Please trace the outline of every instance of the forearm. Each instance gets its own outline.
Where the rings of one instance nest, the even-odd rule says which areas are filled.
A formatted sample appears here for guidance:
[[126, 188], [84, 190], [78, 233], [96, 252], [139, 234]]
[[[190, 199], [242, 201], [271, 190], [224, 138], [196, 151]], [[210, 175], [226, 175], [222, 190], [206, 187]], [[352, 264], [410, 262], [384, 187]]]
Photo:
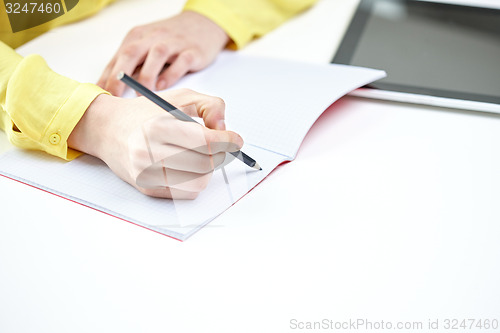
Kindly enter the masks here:
[[68, 138], [68, 145], [72, 148], [84, 153], [92, 155], [104, 160], [101, 152], [101, 148], [103, 141], [107, 140], [106, 136], [113, 133], [109, 133], [108, 123], [110, 118], [113, 118], [116, 109], [109, 107], [109, 99], [114, 99], [114, 97], [105, 94], [101, 94], [94, 99], [76, 125]]

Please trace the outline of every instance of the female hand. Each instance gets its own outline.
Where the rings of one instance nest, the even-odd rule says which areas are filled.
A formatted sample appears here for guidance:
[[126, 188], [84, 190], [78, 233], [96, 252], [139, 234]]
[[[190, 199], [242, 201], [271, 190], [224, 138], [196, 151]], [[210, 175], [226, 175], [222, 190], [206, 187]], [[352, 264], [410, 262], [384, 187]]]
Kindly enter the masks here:
[[151, 90], [163, 90], [172, 85], [189, 71], [198, 71], [209, 65], [228, 42], [229, 38], [225, 31], [212, 21], [204, 16], [195, 12], [185, 11], [178, 15], [168, 19], [134, 28], [128, 33], [119, 49], [105, 69], [98, 82], [99, 86], [117, 96], [122, 96], [125, 87], [123, 83], [116, 78], [117, 74], [121, 71], [129, 75], [138, 73], [138, 81]]
[[164, 98], [191, 116], [203, 118], [206, 127], [196, 123], [180, 121], [144, 97], [126, 99], [100, 94], [89, 107], [73, 131], [68, 141], [69, 146], [102, 159], [118, 176], [145, 194], [156, 197], [179, 199], [194, 199], [207, 185], [215, 168], [224, 162], [227, 153], [239, 150], [243, 144], [242, 138], [236, 133], [224, 130], [224, 103], [221, 99], [197, 93], [187, 89], [180, 89], [159, 94]]

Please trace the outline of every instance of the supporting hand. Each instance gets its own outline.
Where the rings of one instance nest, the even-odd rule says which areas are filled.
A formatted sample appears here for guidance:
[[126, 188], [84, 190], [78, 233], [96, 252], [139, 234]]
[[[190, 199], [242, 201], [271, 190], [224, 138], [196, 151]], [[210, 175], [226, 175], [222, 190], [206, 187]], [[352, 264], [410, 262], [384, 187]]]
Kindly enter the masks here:
[[209, 65], [228, 42], [229, 38], [225, 31], [212, 21], [200, 14], [188, 10], [174, 17], [150, 24], [136, 27], [128, 33], [119, 49], [105, 69], [97, 85], [120, 97], [125, 89], [124, 84], [115, 77], [121, 71], [129, 75], [138, 74], [138, 81], [151, 90], [162, 90], [173, 85], [176, 81], [190, 71], [198, 71]]

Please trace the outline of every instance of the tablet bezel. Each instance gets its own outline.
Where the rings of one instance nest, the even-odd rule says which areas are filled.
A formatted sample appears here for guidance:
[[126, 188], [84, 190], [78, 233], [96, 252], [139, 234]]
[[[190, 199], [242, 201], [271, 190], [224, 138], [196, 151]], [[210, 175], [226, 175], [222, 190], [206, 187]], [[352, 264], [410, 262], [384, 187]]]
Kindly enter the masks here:
[[[365, 88], [397, 93], [402, 93], [408, 96], [409, 94], [413, 95], [430, 96], [440, 98], [444, 101], [452, 99], [476, 102], [483, 104], [500, 104], [500, 96], [495, 96], [431, 88], [401, 84], [388, 83], [377, 81], [365, 87]], [[355, 52], [358, 42], [364, 31], [365, 26], [370, 16], [374, 4], [376, 0], [361, 0], [359, 5], [339, 47], [331, 63], [351, 65], [351, 59]], [[487, 13], [494, 13], [500, 17], [500, 10], [491, 8], [477, 7], [462, 5], [445, 3], [410, 0], [396, 0], [402, 3], [417, 3], [422, 6], [428, 6], [441, 9], [453, 6], [456, 10], [460, 10], [468, 12], [472, 10]], [[371, 94], [375, 96], [390, 96], [395, 94]], [[364, 95], [370, 95], [369, 91], [365, 91]], [[455, 108], [457, 103], [452, 103]], [[470, 103], [468, 103], [468, 109], [470, 109]]]

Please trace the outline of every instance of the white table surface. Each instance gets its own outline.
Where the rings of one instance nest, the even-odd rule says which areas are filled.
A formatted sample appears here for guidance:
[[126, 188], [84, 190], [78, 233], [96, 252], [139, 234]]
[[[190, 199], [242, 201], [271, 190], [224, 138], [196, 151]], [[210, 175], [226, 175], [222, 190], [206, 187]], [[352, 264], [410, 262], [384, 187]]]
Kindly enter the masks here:
[[[373, 323], [422, 322], [421, 332], [443, 331], [447, 319], [500, 319], [500, 116], [345, 97], [328, 109], [312, 128], [294, 161], [278, 168], [256, 188], [205, 228], [183, 243], [0, 176], [0, 332], [256, 332], [333, 331], [328, 329], [308, 330], [294, 329], [293, 323], [369, 320]], [[328, 62], [339, 41], [357, 1], [323, 0], [314, 8], [249, 46], [243, 52], [315, 62]], [[160, 5], [158, 0], [123, 0], [87, 21], [64, 28], [84, 32], [78, 39], [84, 44], [83, 36], [95, 34], [89, 27], [103, 21], [110, 12], [122, 10], [132, 17], [137, 13], [137, 4]], [[52, 67], [67, 68], [67, 64], [51, 63], [53, 48], [47, 43], [34, 41], [22, 49], [21, 53], [37, 50], [47, 58]], [[156, 15], [170, 15], [181, 8], [181, 0], [166, 9], [141, 18], [145, 23]], [[441, 330], [428, 330], [429, 321], [437, 321]], [[475, 328], [462, 332], [500, 332]], [[96, 58], [105, 64], [107, 55], [98, 54]], [[115, 26], [105, 30], [127, 32]]]

